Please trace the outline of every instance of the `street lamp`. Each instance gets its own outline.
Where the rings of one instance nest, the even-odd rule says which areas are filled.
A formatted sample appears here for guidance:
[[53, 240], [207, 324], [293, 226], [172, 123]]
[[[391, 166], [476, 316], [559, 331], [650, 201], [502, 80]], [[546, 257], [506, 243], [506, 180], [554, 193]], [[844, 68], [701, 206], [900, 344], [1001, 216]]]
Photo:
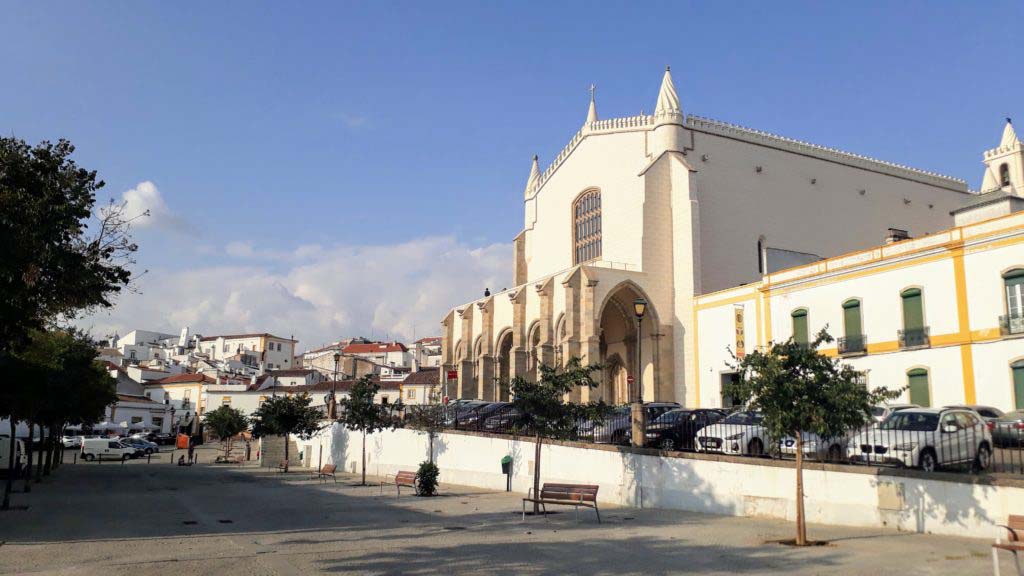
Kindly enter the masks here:
[[334, 374], [334, 378], [332, 383], [331, 400], [329, 410], [329, 417], [333, 419], [336, 415], [336, 387], [338, 378], [341, 355], [340, 350], [337, 350], [333, 356], [335, 365]]
[[642, 334], [642, 322], [648, 303], [644, 298], [636, 298], [633, 303], [634, 313], [637, 319], [637, 331], [636, 336], [637, 348], [636, 371], [631, 398], [632, 442], [634, 446], [643, 446], [645, 438], [645, 416], [642, 401], [642, 356], [641, 352]]

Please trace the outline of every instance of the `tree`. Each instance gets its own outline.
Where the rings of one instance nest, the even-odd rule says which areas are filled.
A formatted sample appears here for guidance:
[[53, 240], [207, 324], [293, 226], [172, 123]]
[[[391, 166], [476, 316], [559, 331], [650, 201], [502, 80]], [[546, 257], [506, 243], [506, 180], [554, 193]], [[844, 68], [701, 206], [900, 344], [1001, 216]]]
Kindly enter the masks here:
[[241, 410], [224, 405], [212, 411], [206, 413], [203, 418], [206, 426], [214, 432], [221, 441], [223, 453], [222, 457], [223, 461], [229, 461], [233, 445], [234, 437], [248, 429], [250, 423], [248, 418]]
[[252, 417], [252, 426], [253, 436], [259, 438], [267, 436], [283, 436], [285, 447], [285, 472], [288, 472], [289, 460], [289, 435], [296, 435], [303, 439], [307, 439], [315, 434], [322, 428], [321, 421], [324, 414], [317, 408], [310, 406], [311, 399], [307, 394], [295, 396], [275, 396], [268, 399], [255, 411]]
[[[539, 494], [540, 487], [541, 449], [544, 438], [569, 439], [575, 436], [578, 424], [583, 420], [603, 421], [612, 409], [602, 401], [583, 404], [565, 403], [564, 397], [578, 387], [595, 388], [598, 384], [590, 374], [601, 369], [600, 365], [583, 366], [579, 358], [571, 358], [564, 367], [538, 366], [539, 377], [535, 383], [518, 376], [511, 381], [510, 388], [514, 396], [513, 406], [521, 416], [521, 427], [531, 432], [535, 437], [534, 494]], [[534, 513], [538, 513], [538, 504], [534, 502]]]
[[79, 168], [70, 157], [75, 150], [69, 141], [61, 140], [56, 144], [44, 141], [33, 148], [18, 138], [0, 137], [0, 245], [4, 246], [4, 256], [0, 261], [0, 330], [0, 354], [15, 351], [28, 340], [30, 330], [42, 328], [57, 318], [71, 318], [83, 311], [98, 307], [110, 307], [114, 296], [131, 282], [129, 267], [137, 247], [130, 239], [131, 218], [125, 215], [124, 204], [111, 204], [94, 214], [95, 194], [105, 184], [96, 178], [96, 172]]
[[339, 420], [349, 431], [360, 431], [362, 435], [362, 458], [361, 485], [366, 485], [366, 436], [385, 429], [393, 429], [399, 427], [401, 422], [388, 413], [385, 406], [374, 403], [375, 397], [380, 388], [379, 384], [368, 374], [359, 379], [353, 384], [347, 397], [340, 399], [341, 412]]
[[441, 404], [427, 404], [409, 407], [406, 418], [406, 424], [412, 428], [428, 434], [428, 463], [434, 463], [434, 442], [438, 434], [444, 431], [449, 408]]
[[757, 350], [738, 360], [734, 367], [738, 373], [737, 381], [725, 387], [724, 392], [762, 414], [764, 427], [772, 438], [793, 437], [796, 441], [796, 458], [797, 546], [807, 545], [804, 511], [803, 476], [803, 456], [805, 435], [815, 435], [822, 439], [836, 439], [871, 420], [871, 407], [898, 396], [901, 392], [879, 388], [871, 391], [862, 383], [862, 374], [849, 365], [818, 352], [819, 345], [834, 341], [824, 328], [810, 344], [797, 343], [793, 339], [772, 346], [765, 351]]

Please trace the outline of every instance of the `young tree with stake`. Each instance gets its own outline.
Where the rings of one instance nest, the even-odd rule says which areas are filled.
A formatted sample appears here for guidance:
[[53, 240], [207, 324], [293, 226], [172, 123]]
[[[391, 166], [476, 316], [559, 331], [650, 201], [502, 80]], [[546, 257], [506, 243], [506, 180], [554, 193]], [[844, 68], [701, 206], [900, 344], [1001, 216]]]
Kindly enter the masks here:
[[321, 410], [311, 406], [311, 398], [306, 394], [295, 396], [277, 396], [267, 399], [252, 415], [252, 428], [253, 436], [259, 438], [267, 436], [280, 436], [284, 438], [285, 452], [285, 465], [284, 472], [288, 473], [289, 461], [289, 435], [296, 435], [303, 439], [308, 439], [318, 432], [322, 427], [323, 414]]
[[347, 397], [341, 399], [339, 403], [341, 410], [339, 420], [348, 430], [362, 432], [361, 485], [366, 485], [366, 436], [385, 429], [395, 429], [401, 425], [400, 421], [387, 412], [386, 408], [382, 405], [373, 403], [380, 386], [370, 375], [366, 375], [354, 382]]
[[[564, 403], [565, 396], [578, 387], [595, 388], [598, 384], [592, 377], [592, 373], [601, 369], [600, 365], [583, 366], [579, 358], [571, 358], [564, 367], [538, 366], [538, 379], [534, 382], [521, 377], [514, 378], [509, 385], [513, 395], [513, 406], [521, 416], [520, 427], [535, 437], [535, 457], [533, 485], [535, 495], [539, 495], [542, 445], [544, 438], [569, 439], [574, 438], [579, 422], [587, 420], [598, 422], [603, 421], [611, 411], [611, 407], [602, 402], [583, 404]], [[534, 513], [538, 513], [538, 504], [534, 502]]]
[[219, 459], [225, 462], [229, 461], [235, 436], [247, 430], [250, 424], [249, 420], [241, 410], [225, 405], [203, 415], [205, 425], [215, 433], [221, 440], [223, 454]]
[[818, 352], [819, 345], [834, 341], [824, 328], [810, 344], [797, 343], [792, 339], [772, 346], [765, 351], [757, 350], [744, 356], [734, 365], [739, 378], [722, 391], [763, 414], [763, 424], [771, 438], [793, 437], [796, 442], [796, 488], [797, 524], [796, 545], [807, 545], [804, 508], [803, 465], [805, 435], [813, 434], [823, 439], [837, 438], [871, 421], [871, 407], [901, 394], [881, 387], [870, 392], [862, 382], [862, 374], [849, 365]]

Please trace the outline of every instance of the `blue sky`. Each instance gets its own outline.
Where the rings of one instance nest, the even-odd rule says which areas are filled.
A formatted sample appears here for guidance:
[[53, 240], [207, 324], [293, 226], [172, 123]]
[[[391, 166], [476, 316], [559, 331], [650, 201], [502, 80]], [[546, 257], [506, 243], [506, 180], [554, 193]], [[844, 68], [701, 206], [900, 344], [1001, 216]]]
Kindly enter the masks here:
[[[149, 181], [140, 197], [157, 202], [157, 214], [138, 231], [142, 294], [126, 297], [118, 309], [89, 320], [96, 331], [175, 327], [183, 322], [203, 331], [257, 329], [296, 334], [310, 345], [351, 333], [409, 337], [434, 332], [445, 308], [508, 280], [507, 245], [521, 225], [521, 193], [534, 152], [545, 165], [586, 118], [587, 86], [596, 82], [600, 117], [632, 115], [653, 108], [662, 69], [670, 63], [685, 111], [964, 178], [975, 188], [980, 183], [980, 152], [998, 143], [1003, 116], [1024, 115], [1024, 79], [1014, 63], [1022, 47], [1018, 30], [1024, 11], [1021, 3], [724, 3], [502, 2], [304, 3], [6, 2], [0, 22], [4, 86], [0, 93], [0, 129], [30, 141], [68, 137], [78, 146], [77, 161], [100, 172], [114, 198]], [[436, 256], [446, 275], [408, 260]]]

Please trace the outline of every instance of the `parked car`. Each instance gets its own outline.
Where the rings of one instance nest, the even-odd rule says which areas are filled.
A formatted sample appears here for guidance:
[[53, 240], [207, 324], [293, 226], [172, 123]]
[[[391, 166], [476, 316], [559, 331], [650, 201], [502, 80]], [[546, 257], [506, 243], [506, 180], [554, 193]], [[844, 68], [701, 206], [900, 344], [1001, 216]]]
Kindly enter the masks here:
[[1024, 445], [1024, 410], [1017, 410], [1005, 413], [997, 419], [989, 422], [989, 427], [992, 433], [994, 445], [998, 447], [1011, 447], [1018, 448]]
[[[823, 438], [816, 434], [806, 432], [801, 434], [803, 453], [804, 457], [824, 461], [838, 462], [846, 458], [846, 450], [850, 436], [846, 434], [833, 438]], [[792, 436], [785, 436], [779, 442], [779, 453], [784, 456], [796, 456], [797, 446], [796, 438]]]
[[891, 414], [898, 411], [913, 408], [920, 408], [920, 406], [915, 404], [889, 404], [885, 405], [872, 407], [871, 410], [872, 416], [876, 422], [882, 422]]
[[852, 461], [881, 464], [892, 464], [932, 471], [940, 467], [971, 462], [976, 472], [990, 468], [992, 457], [992, 435], [980, 415], [969, 409], [929, 409], [919, 408], [899, 411], [891, 415], [877, 427], [862, 432], [851, 438], [846, 453]]
[[61, 440], [62, 446], [67, 449], [68, 448], [76, 449], [81, 447], [82, 443], [82, 436], [74, 436], [62, 435]]
[[[24, 440], [15, 439], [14, 466], [14, 478], [20, 477], [26, 471], [27, 463], [27, 454]], [[0, 435], [0, 477], [6, 477], [11, 464], [10, 445], [10, 434], [6, 435]]]
[[660, 415], [648, 424], [645, 434], [645, 446], [659, 448], [663, 450], [696, 450], [696, 435], [699, 430], [728, 416], [724, 410], [712, 409], [672, 409]]
[[[948, 409], [961, 409], [972, 410], [980, 415], [985, 422], [988, 423], [993, 422], [1005, 414], [1003, 411], [994, 407], [982, 405], [952, 405], [944, 407]], [[988, 428], [992, 429], [991, 424]]]
[[[610, 416], [602, 422], [598, 423], [591, 421], [581, 422], [576, 429], [580, 439], [600, 443], [626, 445], [631, 443], [632, 424], [631, 407], [627, 405], [614, 408]], [[673, 402], [649, 402], [643, 404], [646, 422], [651, 422], [669, 410], [680, 408], [680, 404]]]
[[135, 457], [136, 451], [134, 447], [127, 446], [120, 441], [115, 439], [99, 438], [88, 438], [83, 441], [82, 446], [82, 458], [87, 461], [107, 459], [113, 459], [122, 460]]
[[155, 443], [143, 439], [131, 437], [123, 440], [121, 442], [136, 449], [138, 456], [138, 451], [141, 451], [141, 455], [147, 455], [159, 452], [159, 446]]
[[762, 425], [763, 417], [758, 411], [739, 411], [731, 414], [719, 422], [706, 427], [697, 433], [698, 449], [702, 451], [720, 452], [730, 454], [758, 456], [765, 455], [771, 445], [767, 431]]
[[171, 445], [175, 443], [175, 435], [170, 433], [158, 432], [160, 433], [151, 433], [147, 435], [146, 440], [155, 443], [159, 445]]
[[446, 426], [451, 427], [459, 428], [464, 420], [474, 409], [490, 404], [487, 402], [478, 400], [460, 401], [450, 404], [447, 408], [444, 422]]
[[469, 409], [464, 416], [459, 416], [458, 427], [462, 429], [478, 430], [482, 429], [485, 421], [488, 417], [511, 405], [509, 402], [495, 402], [488, 403]]
[[491, 415], [484, 420], [483, 427], [484, 431], [499, 433], [511, 433], [521, 427], [523, 423], [521, 413], [512, 405], [508, 404]]

